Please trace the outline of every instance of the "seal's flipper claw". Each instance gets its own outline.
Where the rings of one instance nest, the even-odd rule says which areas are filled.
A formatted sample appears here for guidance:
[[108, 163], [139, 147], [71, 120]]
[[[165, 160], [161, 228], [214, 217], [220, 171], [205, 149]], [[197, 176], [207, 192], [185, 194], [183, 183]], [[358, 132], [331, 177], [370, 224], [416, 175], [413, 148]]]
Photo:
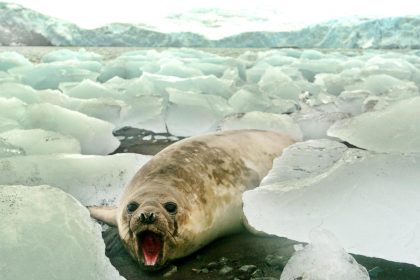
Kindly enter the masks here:
[[103, 222], [111, 226], [113, 226], [117, 227], [117, 208], [115, 207], [88, 207], [89, 213], [90, 211], [90, 216], [95, 219]]

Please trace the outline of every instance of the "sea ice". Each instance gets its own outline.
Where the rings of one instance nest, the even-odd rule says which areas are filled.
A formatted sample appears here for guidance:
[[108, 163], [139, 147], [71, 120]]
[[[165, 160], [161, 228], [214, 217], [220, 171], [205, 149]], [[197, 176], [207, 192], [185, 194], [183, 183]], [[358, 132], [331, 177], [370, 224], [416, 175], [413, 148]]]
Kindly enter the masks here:
[[370, 280], [367, 270], [363, 266], [359, 265], [353, 257], [345, 252], [340, 246], [338, 242], [331, 233], [324, 231], [316, 231], [311, 234], [311, 243], [295, 253], [287, 263], [282, 272], [280, 280], [294, 280], [298, 279], [307, 280]]
[[420, 117], [420, 112], [418, 109], [420, 106], [420, 97], [416, 97], [410, 99], [404, 100], [390, 106], [383, 110], [365, 113], [350, 119], [339, 121], [328, 130], [328, 135], [339, 138], [356, 146], [373, 151], [384, 152], [400, 152], [405, 153], [416, 152], [420, 152], [420, 127], [419, 123]]
[[[298, 143], [286, 149], [281, 157], [275, 159], [273, 168], [263, 180], [259, 188], [243, 193], [244, 212], [250, 225], [256, 230], [288, 238], [302, 242], [308, 242], [311, 232], [317, 229], [324, 229], [333, 233], [347, 252], [386, 259], [391, 261], [411, 263], [420, 267], [420, 244], [416, 236], [420, 236], [420, 225], [418, 218], [420, 211], [420, 192], [418, 185], [420, 178], [420, 154], [379, 154], [357, 149], [350, 149], [336, 142], [324, 139]], [[276, 215], [266, 215], [266, 213], [279, 213]]]
[[261, 112], [251, 112], [247, 113], [234, 114], [227, 117], [218, 124], [218, 129], [223, 130], [255, 129], [274, 131], [280, 133], [285, 134], [290, 136], [296, 140], [302, 140], [302, 133], [299, 127], [295, 121], [291, 117], [287, 115], [283, 115]]
[[81, 147], [79, 141], [71, 136], [59, 134], [55, 132], [38, 129], [34, 129], [24, 130], [16, 129], [1, 133], [0, 134], [0, 139], [10, 144], [20, 148], [24, 151], [26, 155], [41, 154], [70, 153], [75, 153], [73, 154], [81, 153]]
[[89, 156], [70, 154], [60, 154], [58, 155], [41, 155], [17, 156], [6, 158], [0, 158], [0, 184], [9, 185], [22, 185], [33, 186], [45, 184], [60, 188], [73, 196], [86, 206], [108, 204], [115, 205], [122, 193], [123, 189], [132, 178], [137, 170], [150, 159], [150, 156], [146, 156], [135, 154], [118, 154], [110, 156]]
[[0, 224], [5, 225], [0, 228], [0, 274], [2, 280], [16, 280], [31, 279], [35, 280], [56, 279], [64, 280], [81, 279], [110, 280], [124, 280], [113, 266], [105, 255], [105, 246], [102, 239], [100, 226], [90, 219], [87, 209], [71, 196], [58, 189], [47, 186], [28, 187], [22, 186], [0, 186]]
[[118, 147], [120, 143], [117, 138], [114, 137], [112, 133], [114, 126], [110, 123], [94, 118], [87, 116], [78, 112], [69, 110], [55, 105], [45, 103], [43, 104], [34, 104], [29, 106], [22, 119], [23, 126], [27, 129], [37, 128], [57, 132], [65, 135], [69, 135], [79, 140], [83, 154], [94, 154], [105, 155], [111, 153]]

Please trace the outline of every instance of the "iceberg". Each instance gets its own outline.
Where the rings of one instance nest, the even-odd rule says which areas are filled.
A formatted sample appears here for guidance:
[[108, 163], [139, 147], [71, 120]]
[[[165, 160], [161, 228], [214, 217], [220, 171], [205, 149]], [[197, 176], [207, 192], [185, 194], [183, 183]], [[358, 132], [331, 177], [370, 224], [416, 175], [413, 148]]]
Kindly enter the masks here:
[[102, 205], [116, 205], [117, 202], [124, 188], [132, 178], [139, 168], [149, 160], [151, 156], [146, 156], [134, 154], [118, 154], [110, 156], [88, 156], [72, 154], [60, 154], [58, 155], [39, 155], [17, 156], [5, 158], [0, 158], [0, 184], [5, 185], [24, 185], [28, 186], [47, 185], [57, 187], [73, 196], [85, 206]]
[[[248, 222], [253, 229], [303, 242], [309, 242], [311, 234], [316, 230], [327, 230], [339, 239], [341, 245], [347, 252], [399, 262], [410, 263], [420, 267], [420, 244], [416, 236], [420, 236], [420, 225], [418, 220], [420, 192], [418, 185], [420, 178], [420, 154], [383, 154], [348, 148], [344, 145], [331, 140], [322, 139], [294, 144], [284, 151], [283, 155], [274, 161], [273, 168], [262, 181], [260, 187], [243, 194], [244, 212]], [[278, 213], [273, 216], [265, 213]]]
[[124, 280], [105, 255], [105, 246], [102, 239], [100, 226], [91, 219], [87, 209], [71, 196], [58, 189], [47, 186], [28, 187], [22, 186], [0, 186], [0, 222], [3, 226], [0, 230], [0, 274], [4, 280], [31, 279], [35, 280], [54, 279], [66, 280], [75, 279]]

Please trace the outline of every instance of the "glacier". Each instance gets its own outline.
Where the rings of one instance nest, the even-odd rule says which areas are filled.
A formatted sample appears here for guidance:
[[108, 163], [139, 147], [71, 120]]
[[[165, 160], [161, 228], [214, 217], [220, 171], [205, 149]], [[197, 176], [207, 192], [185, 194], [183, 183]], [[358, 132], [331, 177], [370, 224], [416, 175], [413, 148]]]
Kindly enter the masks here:
[[[374, 19], [358, 18], [344, 18], [310, 25], [299, 30], [285, 31], [250, 31], [228, 36], [220, 39], [208, 39], [205, 34], [189, 32], [167, 32], [161, 31], [157, 28], [148, 28], [138, 24], [114, 23], [94, 29], [83, 29], [72, 23], [44, 15], [19, 5], [7, 3], [0, 3], [0, 45], [7, 46], [23, 45], [36, 46], [113, 46], [169, 47], [236, 48], [276, 48], [287, 47], [310, 48], [362, 48], [393, 49], [420, 48], [419, 30], [420, 22], [420, 16], [394, 17]], [[68, 54], [62, 53], [46, 59], [46, 61], [69, 58]], [[198, 24], [196, 22], [191, 22], [189, 26]]]

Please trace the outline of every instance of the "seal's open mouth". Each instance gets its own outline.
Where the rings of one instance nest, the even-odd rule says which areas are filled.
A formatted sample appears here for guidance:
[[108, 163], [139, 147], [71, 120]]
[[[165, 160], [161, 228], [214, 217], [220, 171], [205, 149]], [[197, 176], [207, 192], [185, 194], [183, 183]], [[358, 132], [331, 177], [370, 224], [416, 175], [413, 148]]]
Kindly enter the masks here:
[[163, 244], [161, 236], [151, 231], [145, 231], [137, 235], [138, 238], [140, 250], [142, 251], [144, 260], [144, 265], [147, 266], [154, 266], [157, 264], [158, 260], [161, 255], [163, 246]]

